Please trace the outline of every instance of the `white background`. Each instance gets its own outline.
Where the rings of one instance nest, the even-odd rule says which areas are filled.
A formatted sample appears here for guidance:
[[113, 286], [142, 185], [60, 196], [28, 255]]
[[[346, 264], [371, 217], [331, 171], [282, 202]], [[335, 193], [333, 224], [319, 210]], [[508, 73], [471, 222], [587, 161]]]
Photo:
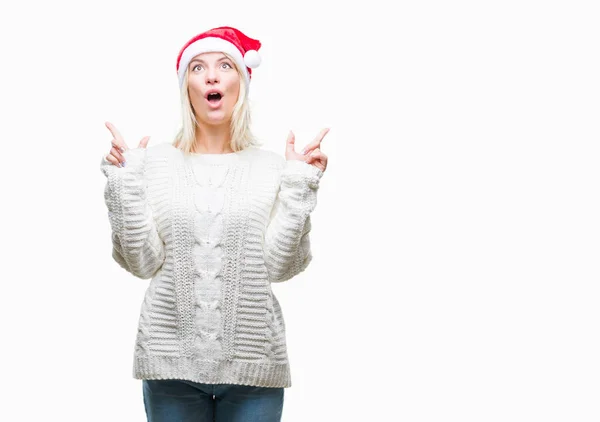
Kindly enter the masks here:
[[29, 2], [1, 10], [2, 64], [1, 72], [3, 229], [1, 374], [3, 390], [0, 421], [145, 421], [140, 381], [132, 378], [133, 349], [141, 302], [148, 282], [132, 277], [111, 260], [110, 228], [103, 198], [105, 179], [99, 169], [100, 157], [109, 150], [111, 137], [103, 122], [114, 122], [132, 148], [147, 134], [151, 145], [172, 141], [181, 121], [175, 64], [180, 47], [195, 34], [220, 25], [234, 26], [262, 42], [262, 65], [254, 71], [251, 88], [255, 132], [269, 149], [283, 154], [288, 130], [295, 130], [299, 150], [324, 127], [332, 128], [321, 145], [329, 159], [313, 218], [312, 244], [314, 260], [306, 272], [274, 288], [286, 318], [293, 387], [286, 390], [283, 421], [462, 421], [599, 421], [599, 299], [600, 209], [598, 177], [600, 91], [599, 14], [593, 1], [427, 1], [393, 2], [233, 2], [229, 0], [206, 2], [80, 2]]

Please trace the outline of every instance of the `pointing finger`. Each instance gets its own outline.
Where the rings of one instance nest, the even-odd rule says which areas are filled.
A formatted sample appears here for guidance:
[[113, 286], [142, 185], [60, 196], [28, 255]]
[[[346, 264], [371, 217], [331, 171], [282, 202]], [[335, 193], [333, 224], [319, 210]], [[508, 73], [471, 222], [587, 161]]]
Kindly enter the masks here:
[[324, 137], [329, 131], [331, 129], [327, 128], [325, 128], [320, 131], [320, 132], [316, 137], [314, 141], [315, 142], [320, 143]]
[[116, 149], [122, 153], [126, 150], [116, 139], [112, 139], [111, 142], [112, 146]]
[[319, 146], [321, 142], [325, 135], [329, 132], [330, 128], [326, 128], [322, 130], [321, 130], [314, 140], [304, 148], [303, 153], [305, 154], [311, 150]]
[[105, 122], [106, 127], [107, 127], [113, 136], [117, 141], [123, 142], [123, 138], [122, 136], [116, 127], [111, 123], [107, 121], [108, 122]]
[[112, 144], [115, 145], [124, 149], [128, 149], [128, 148], [122, 136], [115, 126], [111, 123], [109, 122], [105, 122], [106, 127], [108, 128], [116, 142]]

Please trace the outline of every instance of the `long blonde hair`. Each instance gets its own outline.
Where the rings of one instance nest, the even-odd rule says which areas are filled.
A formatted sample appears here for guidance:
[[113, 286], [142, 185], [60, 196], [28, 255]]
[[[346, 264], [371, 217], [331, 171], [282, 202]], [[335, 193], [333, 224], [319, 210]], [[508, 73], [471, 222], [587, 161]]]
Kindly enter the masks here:
[[[230, 129], [231, 139], [230, 146], [233, 151], [237, 152], [252, 146], [259, 146], [263, 145], [255, 138], [250, 128], [251, 122], [251, 116], [249, 100], [246, 94], [246, 82], [235, 62], [229, 55], [223, 53], [229, 58], [234, 65], [240, 79], [239, 96], [232, 113]], [[186, 69], [180, 93], [182, 118], [182, 125], [172, 144], [186, 153], [194, 152], [196, 130], [198, 123], [195, 117], [189, 97], [188, 92], [188, 85], [189, 69]]]

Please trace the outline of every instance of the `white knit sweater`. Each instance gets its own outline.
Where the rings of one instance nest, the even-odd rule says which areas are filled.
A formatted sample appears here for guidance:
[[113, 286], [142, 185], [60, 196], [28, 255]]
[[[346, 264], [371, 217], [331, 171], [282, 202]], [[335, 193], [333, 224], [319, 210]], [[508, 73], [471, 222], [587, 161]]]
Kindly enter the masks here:
[[120, 169], [102, 158], [101, 169], [107, 180], [105, 196], [112, 233], [112, 257], [125, 269], [141, 279], [151, 279], [142, 305], [134, 354], [133, 376], [137, 379], [182, 379], [203, 383], [225, 383], [272, 387], [291, 387], [283, 314], [269, 283], [286, 281], [304, 270], [312, 259], [309, 240], [310, 214], [315, 209], [318, 186], [323, 171], [300, 160], [287, 160], [273, 152], [254, 147], [230, 154], [185, 154], [167, 142], [146, 148], [129, 149], [125, 152], [126, 166]]

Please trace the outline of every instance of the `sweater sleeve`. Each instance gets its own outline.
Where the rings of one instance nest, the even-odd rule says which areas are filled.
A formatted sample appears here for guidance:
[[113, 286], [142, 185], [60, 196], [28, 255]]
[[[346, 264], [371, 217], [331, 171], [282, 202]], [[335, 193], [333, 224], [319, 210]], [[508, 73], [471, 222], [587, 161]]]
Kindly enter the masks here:
[[137, 277], [143, 279], [149, 279], [161, 268], [165, 259], [165, 246], [159, 235], [158, 230], [146, 197], [146, 185], [145, 168], [146, 148], [137, 148], [128, 150], [123, 153], [126, 160], [126, 167], [120, 168], [107, 161], [102, 156], [101, 171], [107, 178], [104, 196], [112, 232], [112, 257], [120, 266]]
[[323, 173], [319, 168], [299, 160], [287, 160], [281, 174], [281, 181], [279, 189], [266, 231], [265, 238], [265, 260], [270, 282], [282, 282], [290, 279], [306, 269], [312, 258], [309, 235], [311, 228], [310, 214], [316, 206], [319, 183]]

